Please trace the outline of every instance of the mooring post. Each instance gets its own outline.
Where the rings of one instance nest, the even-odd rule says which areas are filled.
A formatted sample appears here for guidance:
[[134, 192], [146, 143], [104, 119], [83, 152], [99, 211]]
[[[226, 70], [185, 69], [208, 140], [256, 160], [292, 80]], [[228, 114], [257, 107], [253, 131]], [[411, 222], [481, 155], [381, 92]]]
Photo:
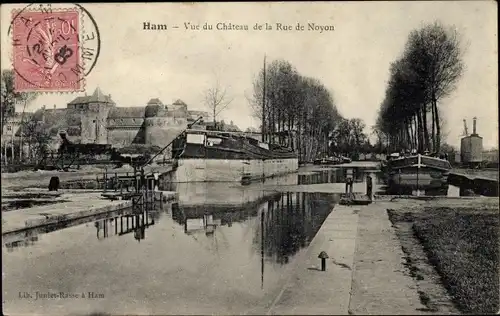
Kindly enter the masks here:
[[324, 251], [323, 251], [319, 254], [318, 258], [322, 259], [321, 260], [321, 271], [326, 271], [326, 259], [330, 258], [329, 257], [328, 254]]
[[104, 177], [104, 182], [103, 184], [104, 188], [104, 192], [106, 192], [107, 188], [107, 167], [104, 172], [103, 179]]

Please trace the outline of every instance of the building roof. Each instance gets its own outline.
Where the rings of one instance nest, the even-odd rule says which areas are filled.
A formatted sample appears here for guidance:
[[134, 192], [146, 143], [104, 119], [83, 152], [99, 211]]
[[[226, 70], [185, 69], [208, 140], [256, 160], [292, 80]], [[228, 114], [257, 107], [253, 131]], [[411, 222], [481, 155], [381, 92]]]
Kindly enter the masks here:
[[148, 105], [163, 105], [163, 104], [159, 98], [153, 98], [149, 100], [147, 104]]
[[177, 99], [173, 104], [174, 105], [180, 105], [187, 106], [185, 102], [184, 103], [181, 99]]
[[125, 118], [144, 118], [146, 109], [145, 107], [115, 107], [110, 110], [110, 111], [108, 115], [108, 119]]
[[110, 95], [105, 95], [98, 86], [92, 95], [88, 96], [81, 96], [76, 98], [72, 101], [67, 104], [77, 104], [96, 103], [110, 103], [114, 104], [114, 100], [113, 102]]

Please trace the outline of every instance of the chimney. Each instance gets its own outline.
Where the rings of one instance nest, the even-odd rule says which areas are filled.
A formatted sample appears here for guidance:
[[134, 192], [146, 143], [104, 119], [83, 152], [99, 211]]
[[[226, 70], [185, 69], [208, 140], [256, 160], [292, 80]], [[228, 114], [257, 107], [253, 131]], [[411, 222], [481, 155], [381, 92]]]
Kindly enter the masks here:
[[477, 126], [476, 120], [477, 122], [477, 117], [474, 117], [473, 120], [473, 134], [476, 135], [476, 124]]

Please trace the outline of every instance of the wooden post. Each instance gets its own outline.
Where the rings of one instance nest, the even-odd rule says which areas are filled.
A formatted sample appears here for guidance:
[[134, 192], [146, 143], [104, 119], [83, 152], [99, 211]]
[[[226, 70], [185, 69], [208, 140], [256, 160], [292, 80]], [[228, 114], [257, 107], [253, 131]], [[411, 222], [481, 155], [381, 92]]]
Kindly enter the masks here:
[[107, 169], [105, 169], [104, 174], [104, 192], [108, 191], [107, 190], [107, 184], [108, 180], [107, 173]]
[[151, 208], [154, 209], [155, 207], [155, 192], [152, 190], [150, 190], [151, 200]]
[[160, 192], [160, 208], [162, 211], [163, 207], [163, 192]]
[[137, 175], [136, 167], [134, 165], [134, 185], [135, 191], [137, 194], [138, 190], [138, 186]]

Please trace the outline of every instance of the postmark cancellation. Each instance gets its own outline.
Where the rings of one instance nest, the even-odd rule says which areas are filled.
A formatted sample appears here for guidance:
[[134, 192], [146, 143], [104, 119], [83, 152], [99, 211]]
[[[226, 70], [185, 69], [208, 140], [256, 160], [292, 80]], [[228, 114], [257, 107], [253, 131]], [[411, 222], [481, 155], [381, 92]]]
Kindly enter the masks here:
[[98, 37], [98, 33], [86, 34], [83, 27], [84, 21], [83, 15], [85, 14], [81, 7], [74, 6], [65, 8], [54, 8], [50, 6], [46, 7], [27, 8], [12, 11], [12, 21], [10, 31], [12, 39], [12, 64], [15, 75], [15, 90], [19, 92], [79, 92], [85, 90], [85, 78], [93, 67], [98, 56], [98, 47], [91, 42]]

